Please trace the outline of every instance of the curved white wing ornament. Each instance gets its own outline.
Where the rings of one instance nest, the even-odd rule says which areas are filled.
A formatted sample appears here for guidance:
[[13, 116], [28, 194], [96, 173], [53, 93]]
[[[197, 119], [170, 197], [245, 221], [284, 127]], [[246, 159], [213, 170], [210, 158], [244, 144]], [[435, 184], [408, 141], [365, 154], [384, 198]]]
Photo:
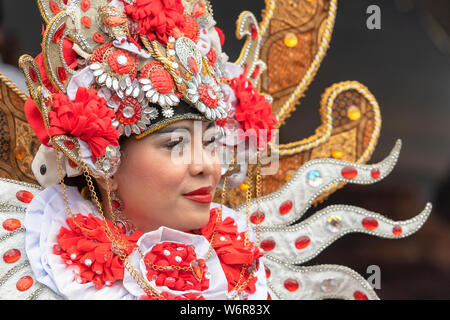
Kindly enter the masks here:
[[[409, 220], [393, 222], [379, 214], [357, 207], [345, 205], [333, 205], [322, 209], [303, 221], [297, 222], [311, 206], [313, 201], [332, 185], [341, 182], [361, 184], [369, 184], [377, 182], [386, 177], [391, 172], [397, 161], [402, 143], [398, 141], [389, 156], [378, 164], [366, 165], [331, 159], [316, 159], [305, 163], [285, 185], [278, 191], [251, 201], [249, 207], [250, 221], [259, 231], [260, 246], [265, 251], [264, 260], [271, 299], [321, 299], [328, 298], [351, 299], [379, 299], [367, 281], [354, 271], [346, 267], [337, 265], [322, 265], [310, 267], [298, 266], [312, 259], [335, 241], [346, 234], [358, 232], [393, 239], [406, 237], [419, 230], [430, 214], [432, 206], [429, 202], [422, 212]], [[245, 204], [235, 209], [244, 216], [247, 208]]]

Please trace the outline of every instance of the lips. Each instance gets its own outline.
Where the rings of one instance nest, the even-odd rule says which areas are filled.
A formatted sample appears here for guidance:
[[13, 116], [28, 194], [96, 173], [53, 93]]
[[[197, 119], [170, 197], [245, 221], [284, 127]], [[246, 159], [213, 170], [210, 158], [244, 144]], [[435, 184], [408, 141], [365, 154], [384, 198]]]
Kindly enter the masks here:
[[184, 196], [184, 197], [190, 200], [201, 203], [208, 203], [212, 202], [212, 197], [211, 193], [212, 187], [210, 186], [206, 186], [208, 187], [203, 187], [190, 192], [182, 195]]

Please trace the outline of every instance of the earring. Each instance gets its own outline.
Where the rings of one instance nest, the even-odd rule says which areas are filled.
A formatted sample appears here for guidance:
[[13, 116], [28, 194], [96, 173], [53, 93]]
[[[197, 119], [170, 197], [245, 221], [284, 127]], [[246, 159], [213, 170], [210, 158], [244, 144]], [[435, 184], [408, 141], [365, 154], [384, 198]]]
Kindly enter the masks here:
[[111, 193], [111, 197], [112, 211], [113, 209], [112, 216], [114, 225], [116, 225], [119, 230], [123, 230], [126, 235], [130, 235], [134, 233], [134, 232], [137, 228], [128, 218], [123, 212], [124, 206], [123, 201], [120, 199], [115, 191], [114, 191], [112, 192]]

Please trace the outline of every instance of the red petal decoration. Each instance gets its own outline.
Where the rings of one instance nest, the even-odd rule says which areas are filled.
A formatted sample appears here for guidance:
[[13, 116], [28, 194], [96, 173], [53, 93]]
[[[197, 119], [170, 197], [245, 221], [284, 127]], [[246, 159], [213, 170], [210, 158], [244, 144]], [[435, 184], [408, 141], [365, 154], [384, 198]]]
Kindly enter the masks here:
[[21, 252], [17, 249], [11, 249], [7, 251], [6, 251], [3, 256], [3, 260], [7, 263], [13, 263], [20, 259], [21, 255]]
[[77, 164], [69, 158], [68, 161], [69, 166], [73, 168], [76, 168], [77, 166]]
[[295, 247], [298, 249], [303, 249], [307, 247], [310, 243], [311, 241], [309, 237], [307, 236], [300, 236], [300, 237], [296, 239], [295, 243]]
[[298, 282], [294, 279], [287, 279], [286, 281], [285, 279], [284, 285], [287, 290], [293, 292], [297, 290], [298, 290], [299, 286]]
[[81, 8], [85, 13], [90, 7], [90, 1], [88, 0], [82, 0], [81, 3]]
[[98, 43], [105, 43], [105, 39], [103, 35], [104, 34], [102, 34], [98, 32], [96, 32], [93, 36], [93, 40]]
[[357, 176], [358, 172], [357, 172], [356, 168], [355, 168], [351, 166], [346, 166], [348, 167], [344, 167], [341, 171], [342, 176], [347, 179], [353, 179]]
[[287, 200], [281, 204], [279, 211], [280, 211], [280, 214], [284, 215], [288, 213], [289, 213], [293, 206], [293, 205], [292, 201], [288, 200]]
[[269, 238], [270, 239], [266, 239], [261, 242], [260, 247], [265, 251], [270, 251], [274, 249], [276, 245], [275, 241], [274, 240]]
[[86, 27], [86, 28], [90, 28], [91, 26], [91, 19], [87, 16], [83, 16], [80, 21], [82, 22], [80, 23]]
[[196, 43], [198, 42], [200, 35], [199, 29], [197, 21], [193, 18], [189, 16], [186, 16], [186, 17], [183, 28], [183, 32], [185, 37], [189, 38]]
[[58, 4], [57, 4], [53, 1], [51, 0], [49, 4], [50, 6], [51, 11], [56, 15], [57, 14], [60, 12], [60, 8], [59, 8]]
[[191, 56], [187, 59], [188, 66], [192, 73], [197, 74], [199, 72], [199, 68], [197, 63], [195, 59]]
[[25, 291], [29, 289], [33, 284], [33, 278], [29, 276], [24, 276], [18, 280], [16, 284], [16, 288], [20, 291]]
[[260, 211], [255, 211], [257, 212], [252, 213], [250, 217], [250, 221], [254, 224], [259, 224], [263, 222], [265, 218], [265, 214], [264, 213]]
[[254, 79], [258, 77], [261, 69], [259, 65], [257, 65], [254, 70], [252, 74], [251, 73], [251, 78], [255, 78]]
[[73, 142], [69, 140], [64, 140], [64, 142], [63, 142], [66, 147], [70, 150], [72, 150], [75, 146], [74, 142]]
[[376, 219], [371, 217], [367, 217], [362, 220], [362, 224], [366, 229], [370, 230], [374, 230], [378, 227], [378, 223]]
[[5, 230], [9, 231], [13, 231], [21, 227], [21, 223], [20, 220], [11, 218], [4, 221], [2, 225]]
[[200, 84], [198, 87], [198, 92], [201, 100], [204, 104], [210, 108], [216, 108], [218, 104], [218, 98], [216, 92], [209, 86], [205, 84]]
[[264, 266], [267, 280], [269, 277], [270, 279], [271, 273], [270, 269], [266, 266]]
[[195, 18], [199, 17], [205, 13], [206, 11], [206, 10], [205, 6], [201, 3], [197, 3], [197, 4], [194, 9], [192, 14]]
[[26, 203], [30, 203], [34, 196], [31, 192], [25, 190], [21, 190], [16, 193], [16, 198], [20, 201]]
[[258, 37], [258, 32], [257, 27], [253, 24], [251, 24], [251, 35], [252, 39], [257, 39]]
[[155, 68], [150, 72], [149, 76], [149, 80], [150, 79], [154, 88], [160, 93], [165, 94], [170, 93], [173, 89], [174, 85], [173, 80], [171, 76], [165, 69], [161, 68]]

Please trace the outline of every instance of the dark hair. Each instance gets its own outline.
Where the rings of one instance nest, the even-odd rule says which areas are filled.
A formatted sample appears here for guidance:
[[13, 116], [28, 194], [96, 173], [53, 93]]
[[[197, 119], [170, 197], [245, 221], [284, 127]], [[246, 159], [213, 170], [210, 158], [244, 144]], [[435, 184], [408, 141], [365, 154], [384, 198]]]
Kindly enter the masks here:
[[3, 11], [3, 3], [0, 3], [0, 28], [3, 24], [3, 20], [4, 18]]

